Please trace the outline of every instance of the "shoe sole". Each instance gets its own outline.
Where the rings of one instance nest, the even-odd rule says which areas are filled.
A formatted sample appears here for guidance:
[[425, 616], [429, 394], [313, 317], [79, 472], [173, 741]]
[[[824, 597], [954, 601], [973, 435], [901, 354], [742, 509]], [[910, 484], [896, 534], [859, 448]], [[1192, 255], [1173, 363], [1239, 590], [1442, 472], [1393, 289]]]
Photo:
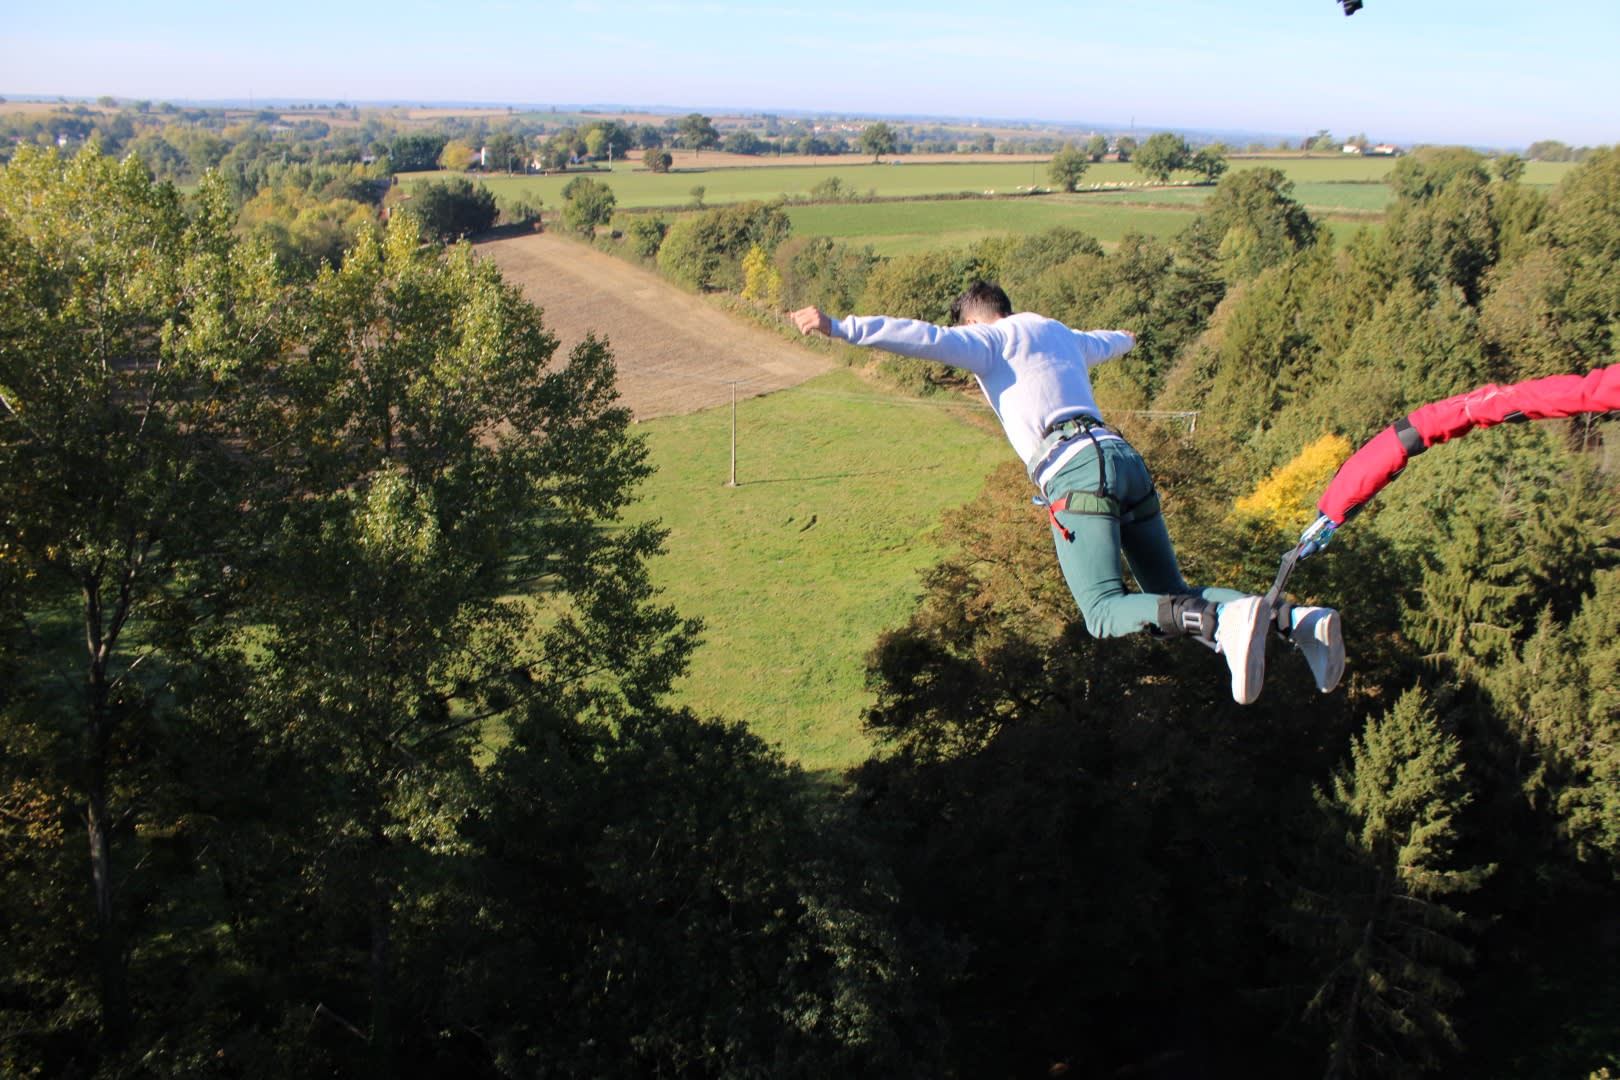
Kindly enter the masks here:
[[1327, 665], [1325, 675], [1319, 675], [1313, 670], [1320, 692], [1325, 694], [1333, 691], [1341, 680], [1345, 665], [1345, 656], [1339, 612], [1330, 609], [1329, 613], [1320, 619], [1313, 629], [1312, 638], [1317, 645], [1327, 650]]
[[1264, 603], [1257, 602], [1253, 605], [1247, 630], [1248, 647], [1245, 656], [1243, 683], [1238, 683], [1235, 671], [1232, 689], [1234, 700], [1243, 705], [1254, 703], [1261, 691], [1264, 677], [1266, 638], [1270, 622], [1270, 611]]

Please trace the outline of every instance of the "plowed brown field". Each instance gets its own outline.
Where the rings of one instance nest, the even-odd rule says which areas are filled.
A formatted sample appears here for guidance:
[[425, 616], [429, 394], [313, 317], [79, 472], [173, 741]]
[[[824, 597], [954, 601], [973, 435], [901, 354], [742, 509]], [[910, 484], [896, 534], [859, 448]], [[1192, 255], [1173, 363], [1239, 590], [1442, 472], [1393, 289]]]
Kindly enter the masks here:
[[733, 381], [739, 398], [754, 396], [797, 384], [832, 367], [826, 355], [727, 314], [648, 271], [558, 235], [539, 233], [490, 241], [479, 245], [480, 254], [495, 261], [508, 281], [518, 284], [543, 311], [543, 322], [559, 337], [563, 356], [591, 330], [608, 340], [618, 364], [621, 398], [638, 419], [687, 413], [731, 402]]

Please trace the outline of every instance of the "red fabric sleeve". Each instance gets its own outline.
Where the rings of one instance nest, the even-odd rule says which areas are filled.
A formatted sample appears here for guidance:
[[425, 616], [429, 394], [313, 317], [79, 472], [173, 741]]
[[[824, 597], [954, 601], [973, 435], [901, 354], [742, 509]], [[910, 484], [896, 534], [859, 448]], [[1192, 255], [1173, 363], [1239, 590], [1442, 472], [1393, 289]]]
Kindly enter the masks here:
[[[1424, 448], [1458, 437], [1477, 427], [1489, 427], [1515, 416], [1537, 420], [1588, 413], [1620, 410], [1620, 364], [1581, 375], [1556, 375], [1503, 386], [1491, 384], [1417, 408], [1407, 419], [1422, 438]], [[1318, 503], [1318, 510], [1341, 526], [1347, 515], [1383, 488], [1407, 463], [1408, 455], [1393, 427], [1385, 429], [1354, 453], [1333, 477]]]
[[1383, 488], [1406, 464], [1408, 456], [1392, 426], [1379, 433], [1355, 452], [1339, 469], [1318, 502], [1319, 511], [1332, 519], [1335, 525], [1342, 525], [1349, 513]]

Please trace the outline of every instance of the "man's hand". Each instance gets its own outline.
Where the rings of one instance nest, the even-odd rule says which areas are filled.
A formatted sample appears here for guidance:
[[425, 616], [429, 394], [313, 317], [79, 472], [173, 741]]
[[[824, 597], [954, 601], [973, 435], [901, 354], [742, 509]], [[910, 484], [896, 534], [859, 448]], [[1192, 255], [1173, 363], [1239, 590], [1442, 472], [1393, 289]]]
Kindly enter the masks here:
[[817, 307], [812, 306], [797, 310], [791, 314], [791, 318], [802, 334], [808, 335], [813, 332], [830, 335], [831, 319]]

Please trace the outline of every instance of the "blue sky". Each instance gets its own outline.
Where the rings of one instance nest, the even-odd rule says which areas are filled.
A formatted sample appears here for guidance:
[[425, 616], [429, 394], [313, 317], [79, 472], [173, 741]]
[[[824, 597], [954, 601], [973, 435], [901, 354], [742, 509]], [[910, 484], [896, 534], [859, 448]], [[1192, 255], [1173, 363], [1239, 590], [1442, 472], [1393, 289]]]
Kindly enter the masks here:
[[0, 93], [189, 100], [288, 98], [301, 101], [472, 101], [523, 104], [628, 104], [722, 112], [808, 110], [863, 115], [922, 115], [1079, 121], [1152, 130], [1365, 134], [1376, 141], [1431, 141], [1513, 149], [1545, 137], [1583, 146], [1620, 143], [1620, 13], [1611, 0], [1373, 0], [1348, 19], [1336, 0], [1030, 0], [1001, 4], [928, 0], [784, 0], [784, 6], [678, 0], [461, 0], [457, 3], [284, 0], [244, 6], [215, 0], [12, 2], [0, 28]]

